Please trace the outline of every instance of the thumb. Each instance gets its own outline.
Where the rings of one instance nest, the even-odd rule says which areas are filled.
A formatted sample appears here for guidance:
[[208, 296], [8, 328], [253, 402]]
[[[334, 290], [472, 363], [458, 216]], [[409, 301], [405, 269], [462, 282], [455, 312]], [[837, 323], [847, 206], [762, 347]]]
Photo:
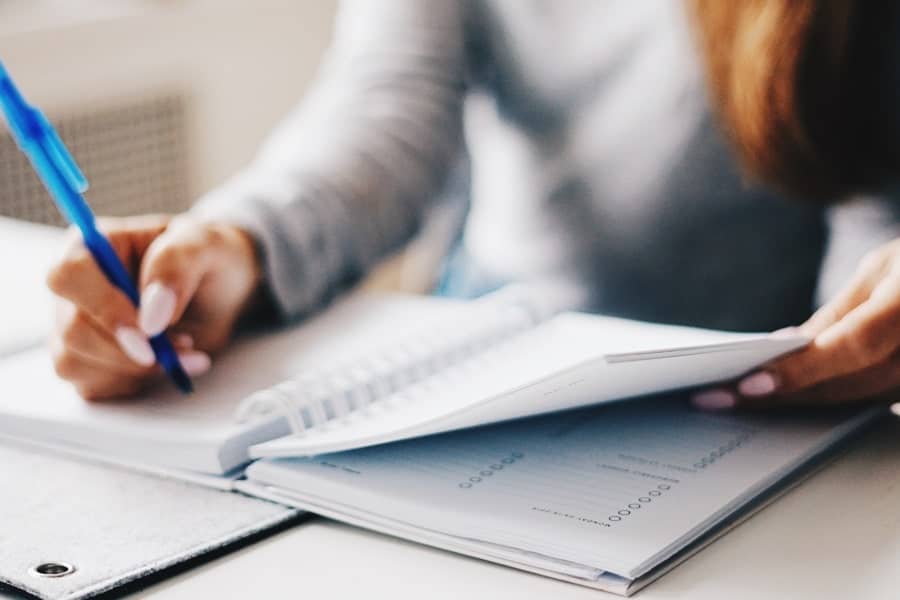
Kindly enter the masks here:
[[142, 260], [140, 278], [142, 287], [141, 302], [138, 314], [138, 326], [150, 337], [163, 333], [171, 324], [179, 321], [197, 290], [208, 268], [208, 249], [202, 227], [191, 223], [181, 225], [174, 223], [151, 243]]

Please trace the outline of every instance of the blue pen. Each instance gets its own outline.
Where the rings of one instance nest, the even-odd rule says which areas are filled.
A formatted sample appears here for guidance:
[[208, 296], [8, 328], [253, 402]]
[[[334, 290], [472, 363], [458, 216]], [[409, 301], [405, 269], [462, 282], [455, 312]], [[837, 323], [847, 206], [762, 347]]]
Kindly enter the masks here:
[[[85, 245], [108, 280], [119, 289], [138, 307], [140, 298], [136, 285], [108, 241], [96, 227], [94, 215], [82, 195], [88, 188], [88, 182], [50, 123], [40, 111], [27, 104], [0, 61], [0, 102], [11, 132], [19, 147], [28, 157], [64, 217], [81, 231]], [[181, 366], [174, 349], [164, 333], [149, 339], [157, 360], [177, 387], [184, 393], [191, 393], [193, 388], [190, 378]]]

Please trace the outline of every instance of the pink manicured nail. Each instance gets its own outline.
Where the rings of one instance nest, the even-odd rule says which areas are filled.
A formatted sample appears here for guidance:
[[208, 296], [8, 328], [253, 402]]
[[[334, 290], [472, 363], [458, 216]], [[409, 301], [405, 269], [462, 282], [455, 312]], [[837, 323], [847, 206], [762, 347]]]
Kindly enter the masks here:
[[139, 313], [139, 326], [147, 335], [151, 337], [163, 332], [169, 325], [175, 309], [177, 300], [175, 293], [169, 288], [157, 282], [153, 282], [145, 289], [141, 297], [141, 305]]
[[136, 329], [129, 327], [119, 327], [115, 332], [115, 337], [119, 345], [125, 354], [132, 360], [139, 365], [147, 367], [153, 365], [156, 360], [152, 349], [145, 335]]
[[179, 359], [184, 370], [191, 376], [197, 376], [206, 373], [211, 367], [211, 359], [209, 355], [205, 353], [197, 351], [188, 351], [179, 354]]
[[705, 410], [723, 410], [733, 408], [736, 403], [736, 399], [733, 393], [725, 390], [708, 390], [694, 395], [691, 399], [692, 404], [696, 407]]
[[769, 395], [777, 389], [778, 383], [774, 375], [765, 371], [761, 371], [752, 374], [746, 377], [739, 382], [737, 388], [740, 393], [745, 396], [756, 397]]
[[189, 349], [193, 348], [194, 344], [194, 340], [192, 336], [188, 334], [175, 334], [172, 338], [173, 343], [180, 348]]

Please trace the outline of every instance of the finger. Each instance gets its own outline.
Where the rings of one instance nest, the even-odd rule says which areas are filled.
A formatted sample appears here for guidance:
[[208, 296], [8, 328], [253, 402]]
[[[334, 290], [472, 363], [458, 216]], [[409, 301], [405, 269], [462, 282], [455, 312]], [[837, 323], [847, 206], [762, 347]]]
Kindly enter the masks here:
[[53, 364], [57, 374], [74, 385], [81, 396], [87, 399], [96, 399], [135, 394], [139, 389], [140, 383], [144, 378], [122, 375], [111, 372], [108, 368], [98, 365], [90, 358], [79, 354], [63, 346], [57, 341], [52, 341], [50, 349], [53, 357]]
[[[130, 299], [109, 282], [79, 238], [73, 238], [61, 262], [48, 274], [47, 284], [55, 294], [75, 306], [114, 338], [125, 355], [135, 364], [146, 367], [153, 364], [155, 359], [148, 340], [136, 327], [137, 312]], [[141, 240], [133, 241], [131, 231], [110, 235], [110, 240], [119, 256], [128, 265], [141, 249], [136, 244]], [[64, 336], [76, 336], [83, 325], [83, 314], [73, 321], [74, 315], [70, 309], [68, 318], [58, 325], [64, 328]], [[134, 234], [143, 240], [153, 233]]]
[[84, 399], [94, 401], [114, 399], [120, 399], [137, 395], [142, 390], [150, 383], [150, 378], [124, 377], [111, 374], [104, 369], [85, 364], [81, 366], [81, 373], [82, 379], [72, 381], [77, 391]]
[[731, 389], [725, 386], [716, 388], [702, 390], [693, 394], [690, 398], [691, 404], [696, 408], [707, 411], [721, 411], [734, 409], [737, 404], [737, 394]]
[[884, 275], [873, 290], [868, 300], [852, 310], [839, 321], [822, 332], [814, 341], [814, 346], [824, 352], [829, 352], [848, 361], [842, 364], [848, 372], [880, 362], [895, 352], [900, 342], [900, 337], [897, 333], [900, 322], [900, 272], [894, 272]]
[[139, 345], [136, 351], [125, 352], [122, 347], [130, 347], [127, 340], [118, 340], [106, 331], [86, 313], [70, 303], [61, 301], [57, 311], [57, 324], [56, 333], [62, 346], [89, 359], [98, 365], [120, 374], [139, 375], [155, 364], [155, 358], [151, 348]]
[[867, 300], [878, 281], [883, 265], [871, 258], [863, 261], [859, 269], [848, 284], [831, 300], [814, 313], [801, 327], [802, 332], [809, 337], [815, 337], [829, 327], [839, 321], [852, 310]]
[[140, 277], [143, 289], [138, 320], [142, 331], [151, 336], [157, 335], [180, 319], [195, 293], [208, 269], [210, 250], [210, 242], [204, 228], [173, 221], [172, 225], [150, 245], [142, 263]]
[[737, 389], [725, 386], [701, 391], [693, 395], [690, 399], [692, 405], [696, 408], [707, 411], [725, 411], [737, 409], [768, 410], [775, 408], [787, 408], [806, 405], [830, 405], [867, 399], [873, 399], [880, 394], [900, 388], [900, 360], [893, 358], [891, 360], [866, 370], [834, 379], [791, 393], [780, 393], [761, 396], [750, 396], [743, 394]]
[[[98, 363], [94, 357], [83, 355], [62, 344], [60, 340], [53, 339], [50, 346], [54, 367], [60, 377], [73, 383], [81, 395], [87, 399], [122, 397], [137, 394], [146, 384], [162, 379], [163, 370], [157, 365], [137, 374], [124, 374], [111, 369], [106, 365]], [[199, 376], [210, 370], [210, 357], [205, 353], [194, 351], [181, 351], [178, 356], [181, 363], [190, 376]]]
[[[131, 375], [143, 375], [157, 362], [151, 350], [144, 355], [140, 349], [137, 357], [124, 353], [122, 341], [115, 339], [87, 314], [68, 302], [60, 301], [57, 310], [57, 323], [56, 334], [62, 346], [116, 373]], [[177, 351], [191, 350], [193, 345], [192, 336], [185, 334], [179, 334], [171, 339]]]
[[208, 372], [211, 367], [211, 356], [203, 351], [189, 350], [178, 352], [178, 358], [183, 368], [190, 376], [194, 377], [202, 375]]
[[[900, 330], [900, 278], [891, 275], [880, 282], [866, 301], [852, 310], [839, 321], [826, 329], [806, 348], [772, 363], [760, 373], [755, 373], [741, 382], [738, 387], [745, 395], [762, 396], [775, 392], [791, 393], [827, 380], [853, 373], [881, 363], [897, 350], [900, 339], [895, 332]], [[770, 389], [754, 390], [749, 381], [759, 381], [766, 377], [764, 373], [771, 377], [772, 385]]]
[[89, 367], [91, 372], [96, 371], [102, 371], [112, 378], [145, 378], [161, 373], [161, 368], [155, 365], [144, 368], [129, 368], [130, 363], [126, 361], [119, 364], [112, 364], [103, 361], [93, 354], [87, 354], [81, 349], [66, 346], [59, 337], [52, 337], [49, 342], [51, 353], [54, 358], [57, 374], [61, 377], [70, 381], [81, 381], [84, 377], [85, 369]]
[[[137, 311], [125, 294], [109, 283], [86, 248], [78, 231], [71, 227], [68, 234], [69, 241], [67, 249], [59, 263], [48, 273], [47, 284], [56, 294], [71, 301], [85, 309], [111, 332], [121, 325], [135, 327]], [[162, 215], [146, 215], [137, 217], [98, 219], [98, 227], [103, 231], [118, 256], [129, 271], [136, 272], [138, 264], [147, 247], [166, 227], [169, 217]]]
[[85, 311], [111, 333], [124, 326], [135, 327], [137, 311], [126, 295], [111, 284], [102, 272], [87, 249], [82, 244], [78, 243], [71, 246], [62, 260], [48, 275], [47, 284], [56, 295], [69, 301]]
[[182, 349], [186, 350], [193, 349], [195, 344], [194, 338], [190, 333], [175, 332], [170, 334], [171, 340], [176, 349]]
[[[87, 313], [70, 302], [61, 299], [57, 302], [56, 315], [56, 334], [60, 336], [64, 345], [77, 347], [86, 355], [102, 355], [110, 363], [126, 362], [134, 366], [145, 368], [154, 364], [155, 360], [154, 352], [145, 336], [137, 328], [121, 326], [111, 333]], [[113, 344], [118, 347], [114, 350], [107, 347]]]
[[778, 406], [833, 405], [876, 398], [880, 395], [900, 388], [900, 358], [894, 356], [884, 362], [859, 372], [828, 380], [811, 387], [792, 393], [780, 393], [762, 397], [755, 397], [736, 396], [736, 408], [766, 409]]
[[97, 219], [97, 226], [107, 237], [120, 256], [130, 255], [137, 257], [141, 256], [152, 241], [165, 230], [172, 217], [168, 214], [145, 214], [136, 216], [124, 217], [101, 217]]

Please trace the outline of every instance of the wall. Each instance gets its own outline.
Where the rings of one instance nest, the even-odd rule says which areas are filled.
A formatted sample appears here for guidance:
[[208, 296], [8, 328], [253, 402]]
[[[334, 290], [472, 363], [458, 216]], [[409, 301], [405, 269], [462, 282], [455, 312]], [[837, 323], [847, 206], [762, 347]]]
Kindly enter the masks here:
[[188, 151], [190, 192], [195, 196], [220, 182], [250, 159], [261, 140], [303, 93], [329, 40], [336, 0], [107, 0], [99, 1], [9, 0], [0, 3], [0, 56], [31, 100], [50, 113], [109, 105], [160, 92], [185, 90], [188, 96]]
[[[77, 0], [0, 0], [0, 56], [30, 99], [51, 114], [94, 109], [181, 89], [188, 93], [187, 137], [188, 189], [193, 198], [221, 182], [249, 161], [265, 136], [303, 95], [329, 42], [337, 0]], [[427, 287], [436, 260], [408, 260], [409, 253], [388, 261], [368, 279], [370, 288], [420, 290]]]

